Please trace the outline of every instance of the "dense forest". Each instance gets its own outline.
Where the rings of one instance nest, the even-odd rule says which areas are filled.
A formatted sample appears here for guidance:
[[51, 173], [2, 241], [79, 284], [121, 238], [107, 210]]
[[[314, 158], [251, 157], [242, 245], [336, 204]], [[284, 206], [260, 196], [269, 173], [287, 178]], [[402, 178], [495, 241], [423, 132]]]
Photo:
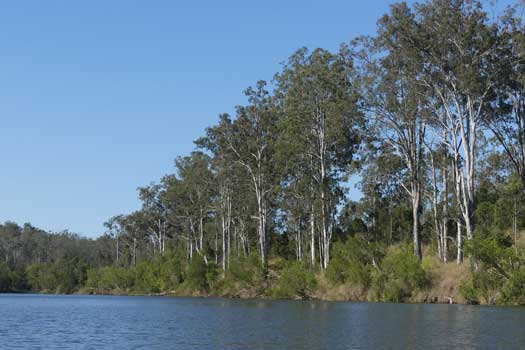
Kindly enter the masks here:
[[[261, 81], [244, 91], [247, 103], [236, 107], [235, 116], [224, 114], [195, 141], [195, 151], [175, 160], [175, 171], [138, 191], [143, 208], [130, 214], [113, 216], [105, 223], [106, 233], [95, 240], [68, 233], [51, 234], [26, 224], [22, 227], [10, 222], [0, 226], [0, 291], [23, 291], [134, 294], [213, 295], [239, 297], [315, 298], [355, 300], [499, 303], [525, 304], [525, 151], [525, 28], [523, 3], [498, 12], [489, 4], [472, 0], [431, 0], [411, 5], [396, 3], [377, 23], [376, 35], [356, 38], [336, 51], [302, 48], [293, 53], [269, 82]], [[356, 201], [349, 199], [348, 188], [357, 179], [362, 198]]]

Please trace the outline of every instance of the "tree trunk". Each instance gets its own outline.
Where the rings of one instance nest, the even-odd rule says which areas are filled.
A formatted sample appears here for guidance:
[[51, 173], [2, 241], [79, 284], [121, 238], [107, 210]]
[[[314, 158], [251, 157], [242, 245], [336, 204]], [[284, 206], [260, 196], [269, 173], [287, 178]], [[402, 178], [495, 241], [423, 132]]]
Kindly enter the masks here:
[[462, 231], [461, 224], [458, 220], [457, 225], [457, 256], [456, 258], [457, 264], [461, 264], [463, 260], [462, 241]]
[[442, 256], [443, 262], [448, 262], [448, 174], [446, 161], [442, 168], [443, 193], [442, 204], [442, 232], [441, 236], [442, 244]]
[[219, 230], [215, 229], [215, 264], [218, 265], [218, 231]]
[[224, 215], [221, 215], [222, 237], [222, 267], [223, 271], [226, 271], [226, 233], [225, 220]]
[[136, 248], [137, 244], [135, 236], [133, 239], [133, 265], [136, 266]]
[[315, 254], [315, 219], [314, 206], [312, 203], [311, 208], [310, 218], [311, 240], [310, 248], [311, 252], [311, 261], [312, 267], [315, 266], [316, 255]]
[[412, 207], [413, 227], [412, 231], [413, 237], [413, 245], [414, 253], [420, 261], [422, 259], [422, 255], [420, 238], [419, 227], [420, 195], [416, 189], [417, 192], [414, 195], [412, 202]]
[[299, 224], [297, 226], [297, 257], [298, 261], [302, 261], [302, 243], [301, 228], [300, 221]]

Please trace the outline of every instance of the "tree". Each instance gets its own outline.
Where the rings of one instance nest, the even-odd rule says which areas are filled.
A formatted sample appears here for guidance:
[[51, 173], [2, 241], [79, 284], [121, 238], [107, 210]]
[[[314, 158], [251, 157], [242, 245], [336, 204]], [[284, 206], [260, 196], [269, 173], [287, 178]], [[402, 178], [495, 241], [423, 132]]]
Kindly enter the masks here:
[[426, 90], [418, 81], [421, 74], [423, 63], [417, 47], [413, 47], [412, 42], [418, 39], [419, 30], [415, 16], [405, 3], [392, 6], [390, 15], [385, 15], [379, 22], [378, 36], [372, 40], [363, 38], [364, 50], [359, 55], [362, 61], [363, 72], [361, 86], [363, 90], [364, 102], [373, 124], [373, 128], [378, 142], [388, 144], [393, 154], [402, 161], [403, 170], [396, 176], [400, 176], [399, 183], [410, 198], [412, 209], [412, 237], [414, 253], [418, 258], [422, 258], [421, 245], [420, 218], [422, 210], [424, 171], [424, 149], [429, 110]]
[[274, 147], [277, 136], [276, 127], [279, 116], [272, 97], [266, 89], [266, 82], [260, 80], [254, 88], [249, 88], [245, 91], [249, 104], [237, 107], [237, 116], [233, 122], [227, 115], [221, 116], [220, 124], [207, 130], [207, 139], [213, 140], [229, 153], [234, 162], [243, 168], [250, 180], [256, 203], [256, 213], [252, 216], [257, 222], [257, 231], [259, 251], [263, 265], [267, 267], [268, 239], [268, 221], [270, 217], [272, 197], [277, 178], [273, 161]]
[[[490, 24], [480, 2], [476, 1], [456, 0], [452, 1], [435, 0], [416, 7], [419, 23], [421, 41], [415, 42], [414, 47], [419, 49], [425, 64], [420, 80], [433, 93], [438, 103], [435, 115], [444, 114], [442, 125], [448, 132], [447, 145], [451, 151], [456, 189], [457, 204], [468, 240], [472, 238], [474, 230], [475, 190], [475, 168], [481, 122], [491, 111], [490, 105], [493, 100], [499, 72], [498, 67], [497, 28], [494, 24]], [[461, 227], [458, 223], [458, 261], [461, 261]]]
[[525, 26], [520, 17], [516, 15], [515, 9], [509, 9], [502, 19], [500, 26], [500, 42], [501, 48], [498, 55], [500, 66], [497, 87], [498, 104], [493, 112], [487, 115], [485, 121], [486, 125], [506, 154], [522, 182], [522, 186], [525, 190]]
[[295, 52], [284, 66], [282, 72], [276, 76], [281, 107], [285, 116], [283, 122], [284, 133], [295, 151], [292, 160], [307, 165], [297, 176], [305, 176], [309, 178], [307, 186], [310, 187], [310, 210], [312, 264], [315, 257], [314, 251], [314, 222], [316, 215], [319, 219], [320, 234], [319, 245], [320, 265], [325, 270], [329, 261], [330, 244], [334, 226], [335, 210], [342, 196], [341, 177], [350, 167], [353, 157], [359, 145], [359, 127], [362, 117], [357, 105], [358, 96], [352, 80], [353, 70], [352, 64], [344, 50], [336, 55], [322, 49], [317, 49], [310, 53], [304, 48]]
[[178, 185], [174, 187], [172, 193], [176, 196], [180, 196], [179, 201], [178, 209], [181, 214], [187, 221], [190, 234], [191, 246], [195, 248], [196, 252], [200, 254], [207, 264], [207, 258], [205, 250], [205, 223], [212, 208], [212, 200], [215, 191], [213, 186], [214, 178], [211, 169], [210, 157], [200, 152], [193, 152], [191, 156], [182, 158], [180, 156], [176, 161], [176, 165], [179, 178]]

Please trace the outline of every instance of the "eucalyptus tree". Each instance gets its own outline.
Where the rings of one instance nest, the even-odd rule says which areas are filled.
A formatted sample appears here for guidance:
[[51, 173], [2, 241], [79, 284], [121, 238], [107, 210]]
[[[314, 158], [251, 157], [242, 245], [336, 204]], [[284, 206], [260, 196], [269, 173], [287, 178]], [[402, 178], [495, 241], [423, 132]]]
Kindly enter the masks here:
[[[217, 194], [215, 202], [215, 206], [216, 216], [220, 226], [222, 251], [221, 264], [223, 270], [226, 270], [229, 265], [231, 250], [231, 245], [233, 218], [233, 211], [235, 191], [240, 189], [236, 176], [236, 167], [227, 158], [228, 153], [215, 153], [212, 164], [215, 178], [215, 185], [217, 188]], [[216, 251], [218, 250], [216, 238]]]
[[365, 239], [370, 242], [383, 240], [388, 244], [409, 238], [404, 234], [411, 230], [410, 217], [405, 218], [407, 209], [410, 213], [410, 204], [402, 183], [405, 179], [396, 175], [404, 171], [404, 163], [393, 147], [387, 143], [381, 143], [373, 141], [362, 151], [359, 188], [363, 196], [359, 203], [359, 209], [361, 220], [369, 227]]
[[160, 184], [152, 184], [149, 186], [139, 188], [139, 197], [142, 203], [142, 210], [141, 210], [144, 227], [154, 247], [154, 251], [162, 255], [165, 251], [166, 243], [169, 227], [169, 221], [167, 215], [167, 210], [165, 201], [163, 199], [165, 188]]
[[211, 164], [210, 157], [200, 152], [193, 152], [190, 156], [182, 158], [179, 157], [176, 161], [177, 172], [183, 184], [186, 191], [186, 196], [189, 216], [193, 233], [196, 233], [193, 227], [198, 226], [198, 234], [195, 234], [196, 246], [197, 250], [202, 254], [204, 247], [204, 221], [208, 218], [209, 213], [212, 209], [212, 199], [215, 190], [214, 185], [214, 177], [211, 171]]
[[449, 187], [450, 179], [449, 175], [450, 169], [450, 160], [448, 151], [442, 139], [441, 141], [427, 143], [428, 152], [426, 160], [429, 162], [429, 184], [427, 193], [431, 203], [431, 211], [434, 224], [434, 228], [436, 235], [436, 240], [439, 259], [444, 262], [448, 262], [449, 238], [449, 229], [450, 215], [449, 211], [450, 203], [450, 194]]
[[415, 16], [406, 3], [392, 5], [390, 14], [383, 16], [378, 23], [378, 36], [372, 39], [361, 38], [362, 50], [359, 54], [361, 71], [361, 86], [365, 107], [372, 123], [371, 127], [377, 138], [378, 143], [387, 145], [392, 154], [400, 159], [403, 165], [400, 172], [391, 174], [399, 178], [398, 182], [410, 198], [412, 210], [412, 237], [414, 253], [418, 258], [422, 259], [420, 223], [423, 202], [425, 141], [429, 114], [427, 91], [419, 82], [423, 64], [418, 48], [413, 46], [413, 42], [419, 40], [419, 30]]
[[115, 241], [115, 260], [118, 264], [120, 259], [121, 253], [121, 242], [123, 238], [122, 236], [124, 232], [122, 225], [123, 225], [123, 215], [115, 215], [102, 224], [107, 228], [105, 234], [110, 237]]
[[[476, 179], [476, 160], [481, 122], [489, 116], [497, 85], [499, 72], [498, 29], [494, 23], [490, 23], [481, 2], [462, 0], [435, 0], [416, 6], [421, 41], [415, 42], [414, 47], [418, 47], [425, 63], [425, 70], [419, 80], [428, 88], [439, 103], [439, 107], [444, 115], [442, 126], [448, 131], [447, 144], [451, 152], [458, 207], [468, 240], [472, 238], [474, 230], [474, 220]], [[458, 261], [461, 261], [461, 225], [458, 224]]]
[[486, 124], [507, 156], [520, 179], [525, 190], [525, 24], [522, 17], [518, 13], [516, 8], [510, 8], [502, 17], [499, 23], [500, 48], [498, 56], [501, 68], [498, 83], [498, 104], [493, 112], [486, 117]]
[[[198, 147], [211, 153], [211, 168], [214, 178], [214, 185], [216, 189], [214, 204], [215, 217], [217, 229], [220, 233], [221, 249], [219, 249], [219, 236], [215, 234], [215, 241], [216, 263], [218, 263], [218, 252], [221, 250], [221, 265], [223, 270], [227, 269], [231, 252], [231, 241], [233, 236], [234, 245], [238, 243], [237, 240], [241, 241], [242, 249], [244, 253], [248, 252], [247, 246], [249, 241], [244, 229], [244, 221], [241, 217], [240, 210], [245, 203], [245, 199], [243, 195], [246, 191], [246, 180], [244, 167], [240, 167], [237, 161], [237, 156], [232, 150], [228, 140], [233, 129], [231, 119], [228, 114], [220, 114], [218, 125], [207, 130], [207, 135], [196, 140], [195, 143]], [[234, 227], [235, 224], [241, 227]]]
[[119, 244], [119, 258], [125, 255], [128, 264], [136, 265], [143, 243], [146, 241], [148, 236], [144, 227], [144, 214], [140, 211], [136, 211], [126, 215], [118, 215], [111, 218], [108, 222], [114, 232], [115, 236], [120, 237], [119, 242], [124, 243], [121, 248]]
[[312, 263], [314, 263], [314, 220], [318, 219], [320, 232], [319, 243], [320, 268], [326, 269], [329, 261], [330, 244], [334, 225], [336, 208], [342, 197], [342, 177], [351, 165], [353, 157], [360, 144], [359, 139], [359, 128], [362, 118], [358, 108], [358, 96], [352, 79], [353, 75], [352, 63], [344, 50], [335, 55], [323, 49], [316, 49], [310, 53], [305, 47], [294, 53], [283, 66], [282, 72], [277, 75], [278, 91], [284, 116], [282, 131], [296, 151], [291, 160], [305, 165], [304, 171], [298, 176], [305, 176], [309, 179], [310, 221], [312, 229], [311, 235]]
[[174, 227], [179, 230], [178, 238], [182, 238], [186, 243], [187, 256], [191, 259], [195, 251], [208, 263], [205, 226], [211, 215], [213, 210], [213, 198], [215, 194], [214, 181], [214, 177], [211, 168], [211, 160], [209, 156], [201, 152], [192, 152], [190, 156], [183, 157], [179, 157], [175, 160], [177, 173], [169, 178], [165, 179], [165, 191], [164, 200], [169, 206], [168, 219]]
[[[170, 224], [172, 239], [172, 244], [176, 250], [179, 249], [184, 253], [187, 259], [191, 259], [195, 250], [196, 230], [195, 225], [195, 221], [192, 217], [192, 212], [189, 210], [190, 206], [190, 202], [187, 196], [188, 192], [187, 187], [181, 179], [176, 174], [165, 176], [162, 180], [166, 189], [163, 198], [168, 208], [168, 213], [167, 218]], [[191, 226], [193, 222], [193, 229]]]
[[235, 120], [231, 120], [229, 116], [223, 114], [218, 125], [207, 129], [207, 144], [217, 143], [224, 152], [228, 152], [228, 159], [242, 168], [251, 184], [251, 190], [255, 198], [256, 206], [256, 211], [252, 217], [257, 221], [257, 236], [259, 251], [263, 265], [267, 267], [268, 241], [268, 222], [271, 218], [273, 197], [278, 180], [277, 171], [273, 157], [274, 156], [279, 114], [274, 104], [274, 100], [267, 89], [266, 82], [260, 80], [254, 88], [250, 87], [245, 92], [249, 103], [245, 106], [238, 106]]
[[[296, 256], [299, 261], [303, 261], [303, 257], [309, 257], [311, 265], [315, 265], [316, 259], [316, 233], [315, 207], [314, 193], [313, 189], [315, 184], [311, 175], [312, 162], [306, 161], [309, 157], [304, 152], [304, 144], [297, 142], [296, 134], [290, 131], [288, 118], [283, 118], [279, 126], [278, 152], [276, 154], [282, 167], [281, 189], [278, 196], [279, 202], [279, 208], [282, 213], [282, 218], [285, 221], [286, 231], [291, 237], [295, 238], [296, 248]], [[277, 91], [278, 97], [283, 102], [282, 91]]]

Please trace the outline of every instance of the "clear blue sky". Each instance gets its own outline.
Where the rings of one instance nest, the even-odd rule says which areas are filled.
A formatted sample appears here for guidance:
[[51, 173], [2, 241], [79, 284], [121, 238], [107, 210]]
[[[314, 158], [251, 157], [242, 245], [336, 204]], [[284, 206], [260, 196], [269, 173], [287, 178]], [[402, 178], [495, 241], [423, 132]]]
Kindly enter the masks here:
[[113, 215], [139, 209], [136, 189], [173, 171], [173, 158], [189, 153], [193, 148], [192, 141], [203, 134], [205, 127], [215, 123], [220, 112], [233, 112], [233, 107], [244, 102], [242, 90], [259, 79], [270, 79], [285, 59], [296, 49], [302, 46], [335, 49], [355, 35], [374, 33], [376, 21], [392, 1], [371, 0], [367, 1], [135, 1], [8, 1], [0, 5], [0, 146], [0, 221], [30, 222], [36, 226], [55, 231], [66, 229], [92, 237], [103, 233], [103, 222]]

